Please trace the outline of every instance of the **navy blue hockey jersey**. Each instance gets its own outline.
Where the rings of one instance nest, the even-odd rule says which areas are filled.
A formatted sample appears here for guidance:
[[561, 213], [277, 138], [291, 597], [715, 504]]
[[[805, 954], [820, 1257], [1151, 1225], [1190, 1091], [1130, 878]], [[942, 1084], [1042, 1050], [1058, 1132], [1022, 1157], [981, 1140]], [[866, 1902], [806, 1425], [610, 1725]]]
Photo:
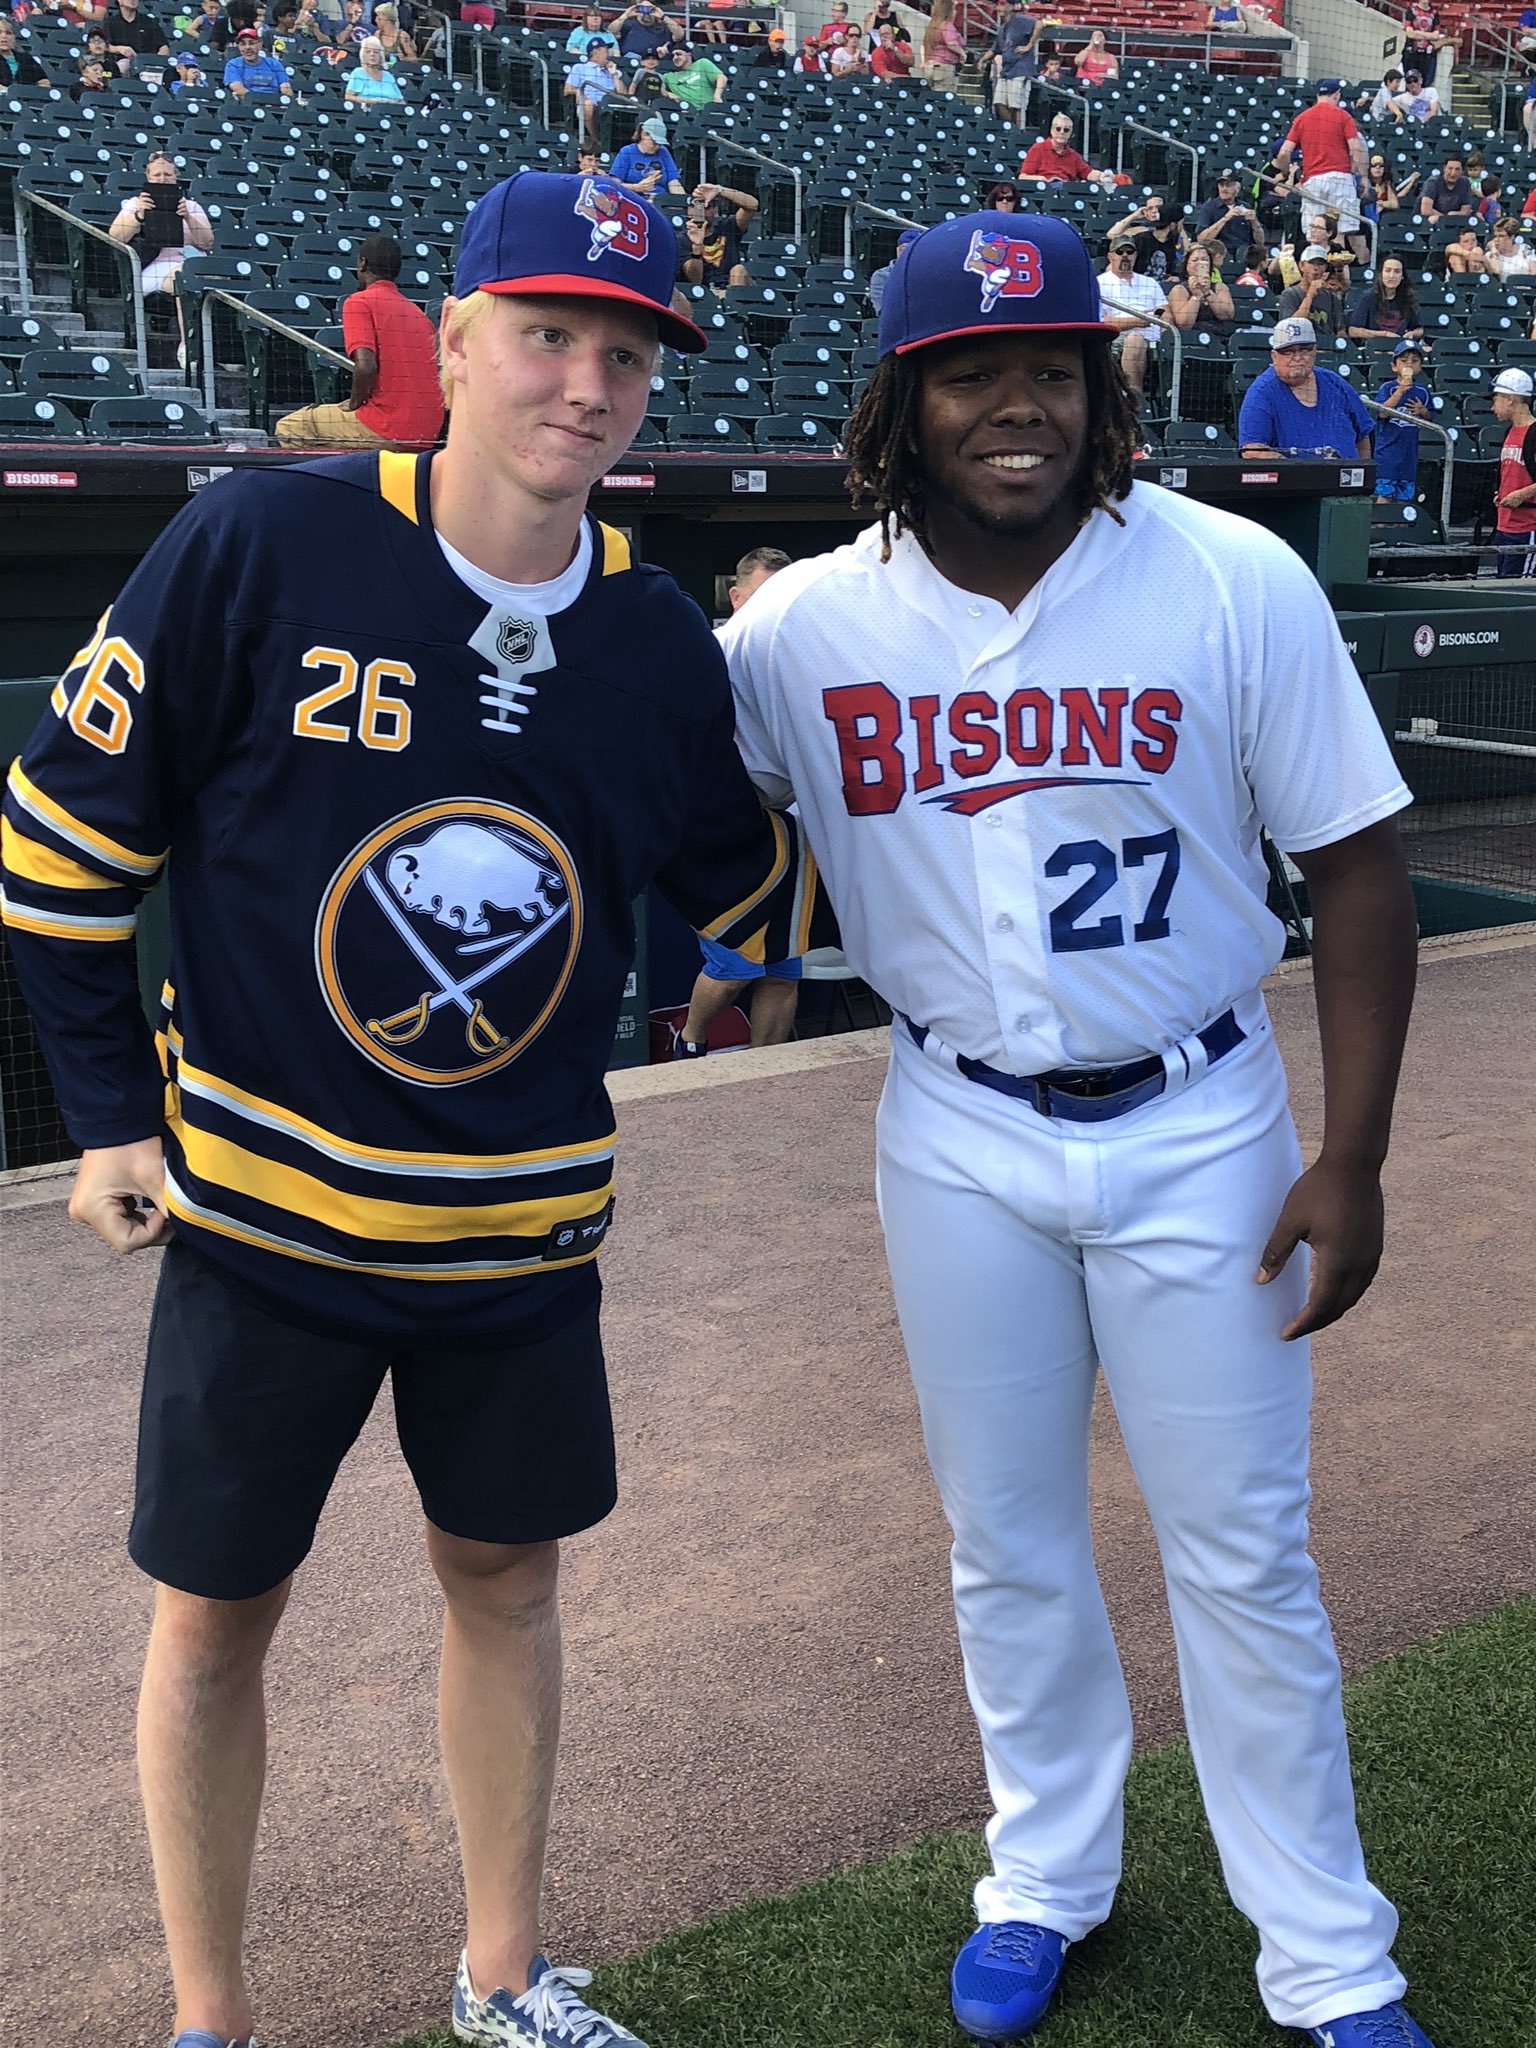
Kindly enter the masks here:
[[[762, 961], [805, 949], [814, 879], [793, 823], [762, 810], [736, 752], [727, 670], [703, 616], [664, 573], [632, 562], [623, 535], [594, 521], [592, 570], [578, 601], [550, 619], [491, 609], [451, 572], [430, 526], [429, 457], [383, 452], [224, 479], [178, 514], [70, 666], [7, 785], [4, 828], [5, 920], [71, 1135], [84, 1147], [165, 1136], [168, 1203], [180, 1231], [235, 1284], [294, 1321], [401, 1336], [443, 1323], [475, 1336], [549, 1329], [597, 1284], [591, 1268], [611, 1210], [614, 1127], [603, 1076], [634, 948], [630, 902], [653, 878], [695, 928]], [[137, 999], [132, 938], [138, 898], [166, 870], [171, 882], [172, 970], [157, 1060]]]

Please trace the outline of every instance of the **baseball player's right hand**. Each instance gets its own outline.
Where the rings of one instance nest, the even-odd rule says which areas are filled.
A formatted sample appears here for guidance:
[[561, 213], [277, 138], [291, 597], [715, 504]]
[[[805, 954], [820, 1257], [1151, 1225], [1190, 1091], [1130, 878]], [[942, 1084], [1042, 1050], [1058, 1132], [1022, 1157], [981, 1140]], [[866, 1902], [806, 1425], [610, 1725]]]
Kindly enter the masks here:
[[91, 1226], [113, 1250], [127, 1254], [161, 1242], [168, 1233], [170, 1220], [165, 1206], [163, 1149], [159, 1137], [115, 1147], [84, 1150], [68, 1206], [71, 1220]]

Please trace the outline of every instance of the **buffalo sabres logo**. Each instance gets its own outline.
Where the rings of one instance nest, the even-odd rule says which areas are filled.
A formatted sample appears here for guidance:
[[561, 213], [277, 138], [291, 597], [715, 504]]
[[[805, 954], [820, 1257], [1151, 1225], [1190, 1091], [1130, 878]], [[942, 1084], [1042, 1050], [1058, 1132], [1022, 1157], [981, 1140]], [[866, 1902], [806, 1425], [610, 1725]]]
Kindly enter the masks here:
[[537, 645], [537, 628], [533, 622], [507, 617], [501, 622], [496, 641], [497, 654], [508, 664], [519, 665], [527, 662]]
[[453, 1085], [481, 1078], [515, 1059], [545, 1025], [569, 982], [581, 936], [581, 899], [574, 866], [563, 844], [544, 826], [523, 812], [489, 800], [459, 799], [426, 806], [395, 818], [355, 848], [328, 885], [316, 926], [316, 967], [331, 1015], [349, 1039], [379, 1065], [422, 1085]]
[[981, 311], [990, 314], [1000, 298], [1034, 297], [1042, 290], [1044, 281], [1038, 247], [1032, 242], [1011, 237], [1002, 232], [973, 231], [963, 268], [982, 279]]
[[587, 260], [595, 263], [607, 252], [638, 260], [644, 260], [649, 250], [649, 226], [645, 207], [611, 184], [594, 178], [582, 180], [574, 210], [592, 224], [592, 235]]

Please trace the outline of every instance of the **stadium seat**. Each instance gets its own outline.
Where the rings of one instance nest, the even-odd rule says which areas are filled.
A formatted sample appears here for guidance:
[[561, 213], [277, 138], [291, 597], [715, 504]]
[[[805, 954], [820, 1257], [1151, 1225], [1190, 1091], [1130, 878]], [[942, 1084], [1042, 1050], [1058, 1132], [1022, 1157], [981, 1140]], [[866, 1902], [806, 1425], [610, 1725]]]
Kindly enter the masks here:
[[133, 399], [102, 399], [92, 405], [86, 423], [92, 439], [120, 442], [161, 441], [208, 443], [219, 440], [218, 431], [194, 408], [178, 400], [148, 397]]
[[79, 420], [67, 406], [47, 396], [0, 396], [0, 442], [22, 442], [82, 439], [84, 430]]
[[838, 444], [839, 436], [822, 420], [796, 413], [765, 416], [756, 420], [754, 428], [754, 442], [758, 449], [788, 450], [802, 449], [831, 454]]
[[1167, 452], [1218, 454], [1235, 454], [1238, 446], [1233, 436], [1215, 424], [1189, 421], [1168, 421], [1163, 430], [1163, 444]]
[[667, 423], [668, 442], [672, 447], [739, 449], [753, 446], [752, 438], [744, 427], [723, 413], [675, 415]]
[[12, 363], [18, 362], [30, 353], [47, 350], [60, 351], [67, 346], [48, 321], [35, 315], [0, 314], [0, 359]]
[[773, 348], [770, 359], [775, 377], [791, 372], [804, 371], [839, 379], [846, 378], [848, 371], [848, 352], [825, 343], [791, 341]]
[[759, 386], [742, 373], [734, 375], [728, 370], [704, 369], [695, 376], [689, 387], [689, 411], [700, 414], [717, 413], [738, 421], [751, 421], [766, 415], [769, 409], [767, 398]]
[[62, 402], [83, 418], [90, 405], [101, 398], [139, 396], [139, 380], [115, 359], [104, 354], [65, 350], [40, 350], [23, 357], [17, 375], [18, 390], [23, 394], [40, 395]]

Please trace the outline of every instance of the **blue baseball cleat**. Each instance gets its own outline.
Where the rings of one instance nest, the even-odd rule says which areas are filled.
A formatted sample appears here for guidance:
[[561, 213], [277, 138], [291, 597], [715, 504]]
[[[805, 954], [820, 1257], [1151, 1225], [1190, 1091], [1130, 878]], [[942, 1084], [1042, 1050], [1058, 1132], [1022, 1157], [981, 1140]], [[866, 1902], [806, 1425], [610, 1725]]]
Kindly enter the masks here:
[[1010, 2042], [1030, 2033], [1047, 2011], [1061, 1973], [1068, 1939], [1055, 1931], [1031, 1923], [1005, 1922], [981, 1926], [962, 1947], [951, 1970], [951, 2002], [957, 2025], [974, 2039], [987, 2042]]
[[1365, 2012], [1341, 2016], [1306, 2031], [1306, 2039], [1317, 2048], [1433, 2048], [1433, 2044], [1410, 2016], [1401, 2002], [1393, 2003]]

